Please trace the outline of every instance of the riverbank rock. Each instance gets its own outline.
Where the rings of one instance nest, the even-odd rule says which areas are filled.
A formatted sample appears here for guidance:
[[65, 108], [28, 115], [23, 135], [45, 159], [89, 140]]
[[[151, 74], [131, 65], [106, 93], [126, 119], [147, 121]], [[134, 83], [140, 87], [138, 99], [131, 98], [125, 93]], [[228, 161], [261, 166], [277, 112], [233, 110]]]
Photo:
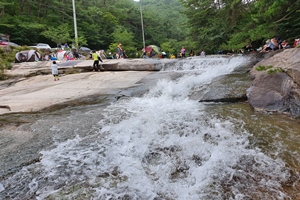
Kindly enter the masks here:
[[243, 102], [247, 100], [246, 91], [251, 85], [251, 81], [250, 77], [249, 72], [256, 63], [263, 59], [262, 55], [257, 56], [255, 53], [250, 55], [246, 55], [242, 56], [248, 58], [246, 62], [242, 65], [238, 67], [231, 73], [214, 78], [209, 84], [205, 86], [200, 90], [195, 91], [190, 95], [191, 99], [199, 100], [199, 102], [226, 102], [230, 103]]
[[[0, 115], [9, 113], [28, 112], [37, 112], [50, 107], [58, 107], [66, 102], [70, 103], [90, 96], [110, 94], [122, 89], [132, 87], [138, 82], [146, 76], [160, 70], [165, 66], [173, 64], [178, 59], [126, 59], [112, 60], [106, 59], [101, 65], [101, 72], [92, 72], [93, 60], [58, 61], [60, 81], [54, 81], [51, 72], [51, 61], [15, 63], [12, 69], [5, 72], [10, 78], [0, 82]], [[121, 99], [122, 95], [116, 97]]]
[[247, 91], [247, 96], [249, 104], [257, 111], [275, 112], [289, 114], [296, 117], [300, 115], [300, 48], [293, 48], [291, 49], [287, 49], [268, 58], [264, 59], [256, 64], [250, 71], [251, 83], [251, 87]]
[[[163, 66], [177, 62], [177, 59], [105, 59], [100, 65], [101, 71], [157, 71], [161, 70]], [[51, 67], [52, 61], [40, 61], [38, 62], [30, 62], [14, 63], [14, 64], [11, 70], [6, 70], [5, 73], [7, 76], [14, 77], [29, 77], [39, 75], [46, 75], [51, 74]], [[93, 71], [93, 60], [71, 60], [69, 61], [56, 61], [58, 65], [59, 74], [72, 74], [84, 72], [89, 72]]]

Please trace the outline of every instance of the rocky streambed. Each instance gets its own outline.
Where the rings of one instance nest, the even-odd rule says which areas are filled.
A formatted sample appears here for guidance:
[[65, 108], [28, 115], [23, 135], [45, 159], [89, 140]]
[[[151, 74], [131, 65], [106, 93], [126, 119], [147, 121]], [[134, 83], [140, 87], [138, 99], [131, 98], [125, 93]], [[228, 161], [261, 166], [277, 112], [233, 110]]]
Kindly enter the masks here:
[[[120, 141], [121, 152], [107, 151], [112, 152], [114, 156], [105, 157], [109, 162], [103, 164], [104, 167], [109, 166], [112, 159], [119, 155], [123, 158], [124, 150], [133, 153], [139, 153], [133, 149], [138, 145], [141, 149], [148, 148], [152, 157], [141, 155], [143, 165], [147, 164], [146, 169], [157, 163], [155, 155], [165, 155], [152, 152], [156, 150], [164, 150], [173, 149], [168, 155], [183, 159], [186, 167], [182, 168], [181, 163], [177, 163], [176, 170], [172, 172], [170, 178], [176, 182], [189, 176], [188, 170], [195, 166], [194, 162], [201, 167], [203, 162], [210, 161], [211, 155], [220, 152], [227, 152], [221, 158], [220, 163], [232, 162], [225, 159], [230, 158], [238, 160], [236, 164], [229, 171], [237, 169], [237, 173], [230, 180], [236, 189], [242, 189], [249, 196], [263, 193], [269, 197], [273, 197], [272, 191], [263, 192], [269, 188], [261, 187], [261, 191], [257, 189], [261, 178], [266, 178], [283, 187], [282, 191], [286, 194], [296, 198], [299, 191], [294, 190], [299, 186], [298, 172], [299, 166], [299, 138], [297, 121], [286, 116], [267, 115], [255, 112], [248, 103], [246, 92], [252, 85], [253, 76], [249, 72], [253, 71], [253, 66], [262, 59], [255, 55], [251, 55], [251, 62], [236, 69], [231, 73], [219, 76], [208, 82], [198, 80], [204, 71], [186, 72], [182, 66], [186, 62], [192, 63], [189, 68], [194, 69], [193, 60], [174, 60], [177, 70], [173, 71], [162, 68], [161, 72], [153, 71], [120, 71], [90, 72], [67, 75], [63, 75], [60, 82], [54, 82], [49, 74], [25, 78], [7, 86], [1, 91], [16, 85], [20, 88], [13, 93], [8, 93], [16, 99], [21, 93], [24, 101], [22, 105], [26, 105], [27, 92], [44, 96], [52, 91], [60, 91], [62, 102], [54, 101], [48, 104], [40, 110], [8, 113], [0, 115], [0, 149], [1, 153], [0, 180], [4, 182], [3, 187], [0, 182], [0, 196], [17, 196], [28, 189], [25, 182], [40, 181], [40, 185], [32, 190], [49, 186], [50, 179], [45, 179], [45, 174], [56, 168], [54, 165], [45, 165], [46, 170], [36, 167], [41, 165], [41, 158], [47, 160], [47, 153], [61, 150], [61, 154], [56, 153], [47, 161], [56, 160], [60, 163], [57, 169], [67, 180], [71, 178], [68, 173], [73, 173], [79, 176], [92, 169], [95, 163], [95, 171], [103, 173], [98, 168], [101, 162], [94, 163], [86, 159], [88, 154], [97, 159], [103, 150], [117, 147], [119, 143], [111, 145], [112, 141]], [[291, 172], [289, 180], [279, 180], [280, 174], [276, 174], [273, 169], [282, 158]], [[184, 156], [176, 154], [190, 148], [194, 151], [207, 152], [209, 149], [202, 149], [203, 145], [209, 145], [212, 154], [202, 157], [193, 156], [190, 163], [188, 154]], [[173, 145], [164, 147], [164, 143], [169, 141], [165, 134], [177, 137], [178, 130], [178, 148]], [[57, 195], [67, 195], [69, 185], [63, 181], [57, 184], [53, 181], [55, 188], [65, 189], [67, 194], [62, 193]], [[98, 179], [114, 178], [123, 172], [110, 172], [108, 168], [107, 176], [97, 175]], [[140, 145], [139, 141], [145, 137], [153, 138], [154, 145]], [[223, 66], [219, 70], [226, 68], [227, 61], [234, 57], [227, 56], [219, 59]], [[229, 191], [231, 187], [226, 180], [219, 180], [224, 190]], [[187, 98], [180, 98], [187, 88], [192, 91]], [[24, 90], [28, 84], [40, 86], [34, 89]], [[247, 176], [256, 178], [251, 181], [251, 190], [249, 190]], [[154, 94], [143, 96], [155, 85]], [[29, 192], [25, 194], [32, 198], [40, 194]], [[15, 193], [15, 188], [9, 182], [18, 184], [17, 189], [21, 193]], [[153, 133], [152, 130], [163, 123], [162, 127]], [[96, 187], [88, 185], [84, 181], [83, 188]], [[39, 95], [27, 102], [38, 101]], [[73, 160], [74, 156], [82, 154], [83, 157]], [[190, 88], [191, 78], [196, 84]], [[133, 156], [134, 160], [138, 162], [139, 156]], [[77, 192], [81, 194], [80, 190], [74, 189], [75, 197]], [[191, 77], [184, 77], [188, 73], [192, 73]], [[238, 154], [245, 151], [250, 151], [243, 155]], [[65, 157], [67, 150], [72, 152]], [[212, 165], [211, 170], [219, 168]], [[46, 96], [48, 101], [53, 97]], [[76, 170], [82, 165], [83, 169]], [[119, 180], [124, 183], [127, 179]], [[277, 52], [275, 56], [284, 52]], [[166, 81], [157, 83], [161, 80], [170, 80]], [[159, 141], [155, 137], [162, 137]], [[6, 102], [13, 101], [7, 98]], [[108, 145], [102, 149], [103, 144]], [[55, 167], [49, 171], [50, 166]], [[136, 122], [141, 122], [140, 127]], [[263, 152], [262, 163], [260, 161]], [[24, 181], [20, 185], [19, 180]], [[109, 108], [110, 103], [114, 105]], [[151, 160], [145, 162], [146, 158]], [[86, 154], [87, 149], [91, 150]], [[159, 180], [158, 176], [154, 181]], [[257, 165], [253, 165], [254, 160]], [[121, 170], [121, 166], [116, 169]]]

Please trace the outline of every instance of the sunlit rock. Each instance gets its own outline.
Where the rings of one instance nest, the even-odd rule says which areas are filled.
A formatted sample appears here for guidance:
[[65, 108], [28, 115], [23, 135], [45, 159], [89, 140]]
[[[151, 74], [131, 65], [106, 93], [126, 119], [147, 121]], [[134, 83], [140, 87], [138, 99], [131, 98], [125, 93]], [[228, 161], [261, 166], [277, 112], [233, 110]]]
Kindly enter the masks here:
[[247, 94], [248, 100], [251, 106], [256, 110], [262, 111], [273, 112], [285, 113], [290, 114], [294, 116], [300, 116], [300, 56], [300, 48], [294, 48], [292, 49], [287, 49], [269, 58], [264, 59], [255, 65], [250, 72], [252, 79], [251, 87], [248, 89]]

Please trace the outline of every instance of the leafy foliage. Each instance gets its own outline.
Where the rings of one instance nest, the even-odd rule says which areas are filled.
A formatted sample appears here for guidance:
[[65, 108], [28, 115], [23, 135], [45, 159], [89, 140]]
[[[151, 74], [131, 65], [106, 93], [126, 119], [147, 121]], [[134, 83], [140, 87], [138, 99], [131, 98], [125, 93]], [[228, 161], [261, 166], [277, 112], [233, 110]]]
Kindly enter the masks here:
[[205, 0], [180, 0], [187, 9], [185, 13], [188, 17], [188, 22], [191, 31], [190, 36], [196, 39], [197, 43], [197, 46], [201, 46], [214, 52], [219, 48], [226, 49], [239, 49], [251, 42], [257, 45], [262, 45], [264, 40], [274, 37], [289, 40], [291, 43], [294, 39], [299, 37], [300, 21], [300, 0], [277, 0], [273, 1], [265, 0], [229, 0], [225, 1]]
[[108, 51], [115, 53], [116, 51], [116, 46], [117, 48], [118, 44], [121, 43], [123, 47], [123, 51], [125, 50], [127, 55], [128, 55], [131, 57], [133, 57], [129, 55], [135, 55], [135, 54], [137, 50], [135, 46], [136, 46], [136, 42], [135, 44], [133, 33], [126, 30], [123, 30], [120, 28], [121, 29], [117, 29], [112, 35], [114, 41], [119, 41], [119, 43], [112, 43], [109, 47], [109, 49]]
[[256, 67], [257, 72], [258, 71], [262, 71], [267, 70], [272, 68], [274, 66], [260, 66]]
[[270, 69], [267, 71], [269, 75], [270, 74], [281, 73], [286, 72], [281, 68], [273, 68], [275, 69]]
[[15, 54], [20, 51], [25, 50], [26, 50], [30, 49], [26, 46], [20, 46], [16, 47], [12, 46], [0, 46], [0, 80], [6, 79], [4, 71], [7, 69], [11, 69], [12, 68], [12, 64], [15, 60]]
[[41, 34], [42, 35], [49, 39], [57, 44], [61, 44], [66, 41], [70, 41], [71, 40], [69, 31], [68, 26], [68, 24], [64, 23], [66, 24], [62, 24], [56, 27], [50, 27], [46, 29], [48, 30], [44, 30]]
[[259, 66], [255, 68], [257, 69], [255, 70], [260, 71], [267, 71], [268, 74], [282, 73], [285, 71], [281, 68], [273, 68], [273, 66]]
[[[265, 40], [274, 37], [285, 39], [291, 44], [295, 38], [300, 38], [300, 0], [294, 0], [167, 0], [141, 0], [137, 2], [130, 0], [94, 0], [90, 1], [76, 0], [76, 14], [79, 46], [83, 45], [95, 49], [114, 50], [118, 43], [123, 43], [127, 51], [133, 54], [143, 48], [141, 13], [142, 11], [145, 41], [146, 45], [158, 45], [165, 51], [176, 53], [184, 46], [188, 50], [193, 49], [196, 53], [204, 49], [208, 53], [215, 53], [220, 49], [224, 50], [239, 49], [251, 42], [255, 48], [263, 44]], [[60, 43], [74, 43], [74, 25], [72, 0], [28, 0], [24, 1], [14, 0], [1, 0], [0, 5], [0, 32], [11, 35], [11, 40], [21, 45], [29, 45], [40, 42], [47, 43], [53, 47]]]
[[[143, 48], [141, 28], [140, 8], [142, 9], [145, 34], [146, 45], [154, 44], [160, 46], [161, 43], [174, 39], [181, 41], [185, 40], [188, 31], [180, 27], [188, 20], [181, 12], [184, 8], [181, 5], [179, 0], [164, 0], [160, 1], [152, 0], [144, 0], [137, 2], [130, 0], [96, 0], [90, 1], [76, 0], [76, 12], [78, 36], [81, 45], [86, 45], [93, 49], [107, 49], [114, 44], [123, 43], [123, 40], [130, 40], [130, 44], [126, 47], [128, 51], [135, 51]], [[5, 0], [0, 3], [0, 12], [1, 18], [0, 28], [1, 32], [11, 35], [11, 40], [22, 45], [30, 45], [41, 42], [50, 44], [50, 46], [56, 46], [58, 43], [73, 42], [74, 38], [73, 9], [71, 0], [46, 0], [42, 1], [36, 0], [21, 1], [15, 0]], [[116, 34], [122, 34], [117, 37]]]

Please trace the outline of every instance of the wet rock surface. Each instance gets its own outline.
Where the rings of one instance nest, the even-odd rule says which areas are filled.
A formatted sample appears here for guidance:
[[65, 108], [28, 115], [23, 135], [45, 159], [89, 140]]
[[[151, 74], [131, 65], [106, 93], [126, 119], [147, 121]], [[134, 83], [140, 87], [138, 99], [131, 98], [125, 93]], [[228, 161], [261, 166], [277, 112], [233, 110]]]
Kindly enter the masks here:
[[247, 73], [234, 73], [232, 74], [220, 77], [208, 86], [209, 87], [209, 91], [204, 94], [200, 99], [199, 101], [202, 102], [233, 102], [231, 103], [242, 101], [246, 101], [247, 99], [246, 95], [246, 91], [250, 86], [251, 82], [250, 81], [249, 74]]
[[251, 85], [251, 81], [249, 73], [255, 63], [256, 63], [263, 58], [254, 54], [247, 56], [250, 58], [251, 62], [235, 69], [232, 73], [218, 77], [209, 84], [205, 86], [200, 88], [199, 90], [194, 92], [191, 96], [192, 99], [199, 100], [199, 102], [224, 102], [233, 103], [247, 100], [246, 91]]
[[[54, 101], [53, 103], [41, 103], [42, 106], [36, 111], [26, 110], [19, 112], [11, 113], [6, 107], [0, 109], [7, 114], [0, 115], [0, 146], [1, 154], [0, 179], [11, 173], [17, 171], [22, 167], [38, 161], [40, 156], [39, 152], [44, 149], [51, 148], [54, 143], [53, 137], [59, 142], [75, 137], [75, 134], [70, 132], [52, 132], [46, 131], [51, 127], [47, 123], [47, 117], [56, 116], [61, 116], [59, 119], [63, 120], [64, 114], [70, 112], [69, 107], [77, 106], [80, 112], [80, 105], [90, 105], [88, 109], [92, 110], [93, 106], [101, 106], [105, 107], [109, 102], [117, 101], [127, 98], [143, 95], [153, 85], [161, 78], [175, 79], [179, 76], [176, 72], [158, 73], [154, 71], [136, 72], [114, 72], [110, 71], [97, 73], [93, 72], [63, 76], [61, 80], [66, 82], [58, 87], [67, 89], [61, 91], [60, 96], [64, 101]], [[248, 95], [249, 101], [252, 106], [257, 108], [277, 110], [282, 112], [289, 111], [287, 105], [294, 109], [293, 113], [299, 113], [299, 105], [298, 100], [300, 96], [299, 89], [292, 78], [284, 73], [269, 75], [265, 73], [259, 73], [255, 71], [249, 75], [249, 70], [253, 71], [252, 65], [248, 65], [237, 69], [232, 73], [224, 76], [220, 76], [208, 85], [201, 86], [189, 97], [200, 101], [213, 102], [234, 102], [246, 100], [246, 90], [250, 88], [252, 83], [252, 88]], [[25, 79], [23, 75], [36, 70], [29, 66], [23, 66], [23, 70], [19, 68], [20, 72], [14, 74], [16, 78], [2, 82], [0, 89], [0, 93], [7, 88], [18, 84], [22, 85], [32, 82], [33, 84], [42, 83], [42, 87], [27, 89], [19, 89], [14, 93], [6, 93], [9, 97], [7, 102], [11, 101], [11, 94], [16, 97], [21, 94], [27, 94], [31, 91], [42, 91], [54, 84], [61, 84], [52, 80], [52, 76], [49, 74]], [[41, 114], [43, 119], [41, 123], [46, 130], [43, 132], [28, 131], [34, 129], [33, 122], [41, 118]], [[81, 118], [81, 127], [96, 123], [95, 119], [91, 119], [87, 116], [83, 116], [86, 118]], [[293, 68], [286, 69], [294, 71], [289, 73], [298, 78], [297, 67]], [[162, 61], [152, 60], [151, 62], [158, 68], [162, 66]], [[90, 133], [82, 131], [80, 137]], [[69, 98], [62, 95], [71, 92]], [[88, 87], [92, 93], [86, 93]], [[27, 101], [23, 101], [21, 105], [24, 106]], [[87, 80], [92, 84], [90, 85], [83, 80]], [[34, 107], [39, 105], [33, 102]], [[269, 89], [264, 87], [269, 84]], [[169, 61], [163, 61], [166, 65]], [[270, 91], [268, 97], [266, 91]], [[252, 77], [255, 77], [251, 84]], [[71, 94], [75, 91], [75, 96]], [[49, 102], [49, 97], [45, 98]], [[261, 103], [259, 108], [257, 103]], [[277, 82], [280, 78], [281, 83]], [[49, 67], [48, 64], [43, 67]], [[33, 95], [31, 101], [35, 98]], [[98, 117], [101, 118], [101, 112]], [[285, 95], [283, 99], [281, 95]], [[41, 93], [45, 95], [48, 93]], [[150, 65], [146, 64], [145, 67]]]
[[[51, 105], [35, 112], [6, 113], [0, 116], [0, 180], [13, 173], [19, 170], [23, 167], [39, 161], [41, 156], [40, 152], [45, 149], [52, 148], [55, 142], [62, 142], [67, 140], [76, 136], [73, 132], [63, 131], [49, 131], [53, 125], [47, 123], [47, 119], [56, 118], [58, 124], [76, 107], [78, 112], [86, 112], [86, 110], [93, 110], [93, 108], [105, 107], [111, 103], [125, 98], [142, 96], [152, 86], [161, 78], [168, 78], [171, 76], [166, 73], [160, 74], [147, 72], [147, 74], [143, 74], [143, 77], [133, 84], [129, 85], [125, 88], [114, 87], [104, 91], [101, 93], [97, 93], [79, 98]], [[80, 128], [83, 129], [91, 124], [96, 124], [102, 117], [100, 112], [99, 114], [99, 118], [89, 118], [89, 116], [84, 116], [80, 118]], [[89, 132], [82, 131], [78, 133], [81, 138], [89, 134]], [[36, 126], [43, 127], [44, 131], [34, 131]], [[38, 119], [40, 120], [39, 125], [33, 123]], [[82, 104], [85, 108], [81, 107]]]
[[300, 115], [300, 68], [300, 48], [294, 48], [292, 49], [287, 49], [271, 56], [259, 62], [251, 69], [250, 74], [251, 80], [252, 78], [251, 86], [247, 92], [248, 101], [253, 108], [258, 111], [283, 113], [291, 115], [296, 117]]

